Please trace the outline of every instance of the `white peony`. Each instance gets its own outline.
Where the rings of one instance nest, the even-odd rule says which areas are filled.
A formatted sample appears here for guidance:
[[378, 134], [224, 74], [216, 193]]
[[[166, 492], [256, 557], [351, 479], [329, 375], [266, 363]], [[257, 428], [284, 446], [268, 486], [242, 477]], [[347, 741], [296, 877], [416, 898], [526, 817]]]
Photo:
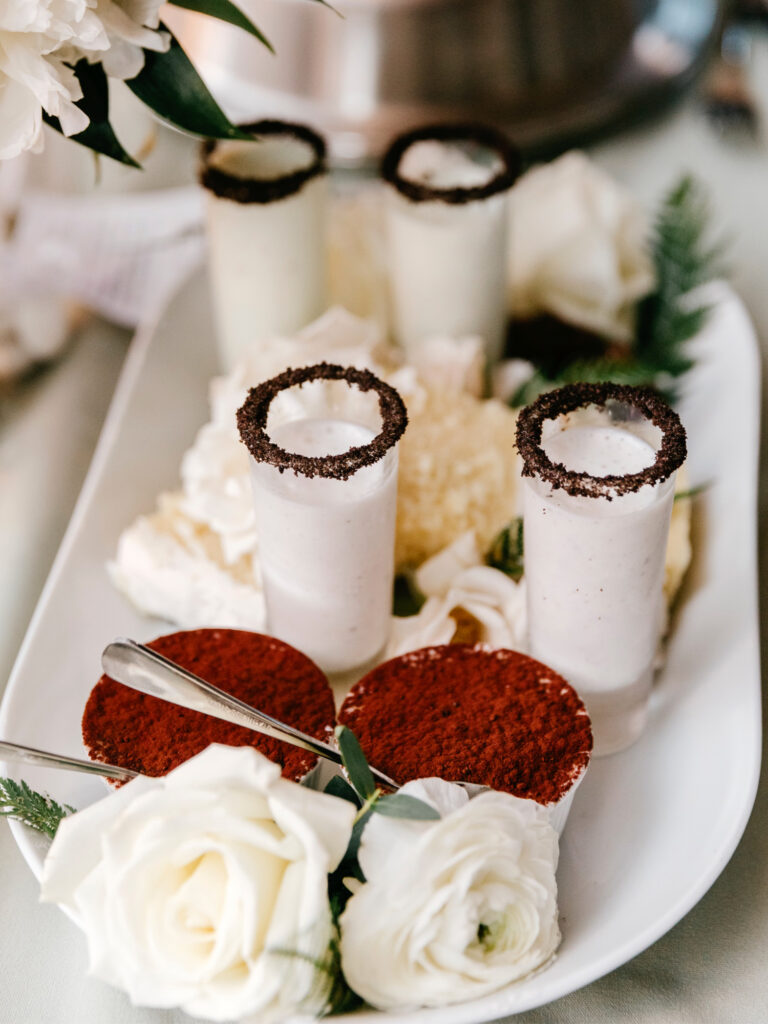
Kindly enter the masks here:
[[545, 312], [613, 340], [628, 342], [632, 335], [635, 304], [654, 287], [654, 273], [647, 246], [648, 227], [646, 217], [636, 199], [580, 152], [571, 152], [550, 163], [532, 169], [517, 182], [510, 194], [511, 241], [508, 273], [510, 309], [520, 319]]
[[458, 609], [465, 611], [475, 620], [478, 633], [471, 641], [485, 643], [495, 648], [525, 649], [527, 624], [524, 583], [517, 583], [500, 571], [484, 564], [479, 553], [474, 533], [470, 530], [446, 548], [423, 563], [415, 575], [416, 586], [427, 599], [417, 615], [393, 618], [386, 657], [390, 658], [428, 646], [450, 643], [458, 628], [453, 614]]
[[213, 746], [162, 778], [139, 777], [104, 799], [62, 822], [44, 865], [41, 899], [61, 904], [86, 932], [92, 974], [125, 990], [135, 1005], [182, 1008], [193, 1016], [226, 1021], [257, 1013], [261, 1021], [297, 1011], [319, 1012], [324, 1006], [331, 978], [312, 963], [325, 958], [334, 933], [327, 891], [327, 874], [338, 865], [350, 837], [355, 807], [350, 803], [282, 779], [279, 767], [252, 749]]
[[143, 49], [166, 50], [170, 42], [167, 33], [155, 31], [159, 23], [159, 0], [0, 0], [0, 160], [8, 159], [28, 150], [38, 151], [42, 145], [42, 112], [59, 119], [64, 135], [76, 135], [88, 127], [89, 117], [75, 105], [82, 97], [82, 90], [71, 66], [83, 57], [92, 62], [102, 62], [108, 75], [124, 78], [134, 77], [141, 69], [144, 61]]
[[531, 801], [496, 792], [486, 792], [470, 800], [462, 787], [435, 778], [407, 784], [402, 791], [428, 802], [442, 813], [440, 822], [407, 821], [374, 814], [364, 830], [358, 859], [367, 880], [352, 896], [341, 918], [342, 968], [351, 987], [376, 1008], [388, 1010], [420, 1006], [440, 1006], [483, 996], [531, 973], [551, 959], [559, 943], [555, 875], [559, 843], [544, 808]]
[[9, 159], [28, 149], [38, 149], [41, 143], [42, 111], [59, 119], [66, 135], [77, 134], [88, 126], [88, 117], [74, 105], [83, 95], [73, 71], [63, 63], [66, 54], [74, 49], [89, 56], [105, 51], [109, 45], [106, 33], [89, 0], [16, 0], [12, 4], [6, 0], [0, 4], [0, 159]]
[[96, 12], [105, 29], [109, 43], [109, 49], [100, 59], [106, 75], [126, 81], [136, 76], [144, 66], [144, 49], [162, 52], [168, 51], [171, 39], [167, 32], [157, 31], [160, 23], [159, 10], [164, 0], [95, 0]]

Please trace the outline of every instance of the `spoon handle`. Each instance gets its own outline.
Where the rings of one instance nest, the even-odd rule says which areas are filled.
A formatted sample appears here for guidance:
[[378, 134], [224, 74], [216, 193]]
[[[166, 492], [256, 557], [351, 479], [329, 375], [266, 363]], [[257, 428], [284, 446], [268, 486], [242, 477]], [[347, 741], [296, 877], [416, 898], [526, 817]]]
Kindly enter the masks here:
[[[195, 675], [148, 647], [126, 638], [118, 638], [107, 646], [102, 655], [102, 667], [110, 677], [129, 687], [149, 695], [266, 735], [309, 751], [338, 765], [342, 764], [341, 754], [335, 748], [256, 709]], [[384, 774], [372, 768], [374, 779], [390, 788], [397, 788], [396, 784]]]
[[0, 759], [8, 762], [23, 763], [33, 765], [71, 770], [104, 777], [120, 781], [129, 781], [138, 775], [131, 769], [81, 759], [49, 752], [5, 741], [0, 741]]

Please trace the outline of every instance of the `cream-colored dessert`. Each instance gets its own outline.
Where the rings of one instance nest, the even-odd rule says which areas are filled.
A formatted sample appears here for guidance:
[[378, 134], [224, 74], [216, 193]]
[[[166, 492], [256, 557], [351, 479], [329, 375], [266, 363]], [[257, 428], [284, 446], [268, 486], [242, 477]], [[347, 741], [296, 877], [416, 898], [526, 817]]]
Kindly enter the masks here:
[[388, 185], [386, 201], [386, 241], [394, 336], [407, 353], [415, 352], [424, 340], [436, 334], [475, 335], [481, 337], [490, 363], [500, 358], [506, 329], [507, 195], [516, 175], [516, 161], [505, 138], [488, 129], [444, 125], [410, 132], [396, 139], [383, 159], [383, 176]]
[[326, 306], [326, 213], [327, 185], [324, 141], [307, 127], [274, 121], [261, 121], [247, 127], [257, 136], [253, 142], [237, 140], [220, 141], [206, 145], [201, 180], [207, 195], [207, 224], [210, 276], [221, 356], [225, 368], [231, 368], [248, 345], [276, 334], [291, 334], [321, 314]]
[[[584, 698], [593, 720], [596, 754], [608, 754], [622, 749], [636, 740], [644, 727], [663, 613], [664, 568], [674, 491], [674, 474], [685, 457], [685, 433], [677, 416], [662, 401], [640, 390], [612, 385], [574, 385], [545, 395], [521, 413], [517, 440], [524, 463], [524, 516], [529, 652], [566, 676]], [[578, 417], [583, 410], [590, 416], [583, 422]]]
[[[369, 372], [321, 363], [313, 367], [290, 370], [252, 389], [236, 417], [240, 434], [250, 456], [268, 631], [302, 650], [330, 674], [344, 672], [370, 662], [382, 652], [389, 634], [394, 570], [394, 546], [397, 487], [397, 444], [408, 422], [404, 405], [396, 391]], [[315, 396], [327, 415], [301, 416], [273, 425], [267, 421], [274, 399], [288, 396], [310, 382], [338, 382], [347, 391], [377, 394], [381, 416], [375, 431], [365, 424], [332, 416], [332, 403]]]

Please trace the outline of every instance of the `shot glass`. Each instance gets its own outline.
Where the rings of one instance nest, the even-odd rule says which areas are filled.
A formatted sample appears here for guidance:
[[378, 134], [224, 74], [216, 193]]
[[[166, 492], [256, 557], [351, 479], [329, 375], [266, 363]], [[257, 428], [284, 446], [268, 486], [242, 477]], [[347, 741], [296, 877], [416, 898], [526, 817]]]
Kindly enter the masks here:
[[221, 359], [226, 370], [231, 368], [247, 345], [277, 335], [293, 333], [320, 315], [326, 307], [326, 248], [325, 233], [327, 190], [326, 148], [324, 140], [307, 126], [266, 119], [243, 127], [254, 135], [253, 141], [241, 140], [210, 141], [204, 145], [200, 180], [207, 194], [207, 225], [210, 276]]
[[[240, 434], [250, 453], [261, 568], [269, 633], [303, 651], [329, 674], [339, 674], [369, 663], [385, 648], [391, 622], [397, 482], [397, 444], [407, 425], [406, 409], [397, 391], [369, 371], [323, 363], [315, 366], [289, 370], [252, 389], [237, 415]], [[361, 394], [373, 407], [373, 416], [362, 413]], [[352, 402], [339, 401], [338, 389], [351, 394]], [[281, 409], [269, 410], [277, 398], [285, 398]]]
[[544, 394], [519, 414], [516, 442], [523, 460], [525, 569], [530, 653], [564, 676], [578, 690], [592, 719], [596, 755], [614, 753], [632, 744], [644, 729], [663, 612], [663, 577], [676, 471], [686, 458], [686, 434], [677, 414], [653, 392], [610, 384], [575, 384]]
[[501, 356], [507, 323], [506, 276], [508, 237], [508, 191], [519, 173], [518, 155], [503, 135], [488, 127], [449, 124], [424, 128], [401, 135], [392, 143], [382, 163], [382, 176], [388, 185], [386, 221], [388, 271], [394, 335], [408, 354], [426, 338], [437, 335], [482, 337], [489, 367]]

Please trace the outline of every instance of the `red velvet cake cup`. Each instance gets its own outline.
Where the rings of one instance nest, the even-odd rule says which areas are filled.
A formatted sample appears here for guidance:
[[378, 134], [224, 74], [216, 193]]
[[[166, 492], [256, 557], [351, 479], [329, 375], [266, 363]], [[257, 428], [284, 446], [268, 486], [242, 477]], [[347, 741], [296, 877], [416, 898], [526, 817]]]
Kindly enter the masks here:
[[[148, 776], [162, 776], [213, 743], [253, 747], [282, 766], [282, 776], [298, 782], [315, 769], [317, 758], [314, 754], [275, 739], [133, 690], [104, 675], [93, 688], [86, 704], [82, 720], [83, 741], [91, 759], [128, 768]], [[147, 646], [223, 690], [266, 713], [322, 741], [332, 742], [335, 717], [333, 694], [324, 674], [310, 659], [286, 643], [269, 636], [234, 629], [200, 629], [163, 635]]]
[[588, 765], [592, 747], [590, 719], [578, 694], [565, 680], [543, 664], [517, 652], [491, 649], [481, 645], [458, 644], [425, 648], [385, 662], [371, 671], [352, 688], [339, 713], [339, 721], [354, 731], [369, 761], [401, 784], [417, 778], [432, 777], [483, 786], [533, 800], [549, 808], [553, 826], [561, 832], [576, 789]]

